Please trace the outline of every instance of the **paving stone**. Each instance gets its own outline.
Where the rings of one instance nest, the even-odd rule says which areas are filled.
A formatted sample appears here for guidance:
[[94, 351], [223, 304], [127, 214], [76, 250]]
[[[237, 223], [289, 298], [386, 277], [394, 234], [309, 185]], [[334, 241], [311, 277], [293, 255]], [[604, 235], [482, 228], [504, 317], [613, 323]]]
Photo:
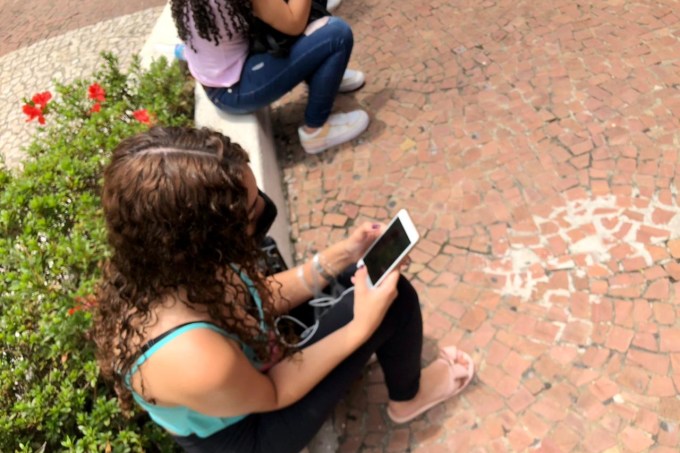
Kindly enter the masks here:
[[[26, 13], [19, 21], [12, 23], [11, 16], [0, 14], [0, 28], [12, 30], [20, 41], [0, 44], [0, 78], [3, 88], [0, 94], [0, 122], [3, 126], [0, 130], [0, 156], [4, 158], [7, 167], [18, 168], [24, 155], [23, 147], [27, 145], [36, 127], [34, 123], [25, 123], [25, 117], [21, 111], [22, 99], [30, 97], [35, 93], [54, 89], [54, 79], [58, 78], [61, 83], [67, 83], [77, 78], [91, 75], [101, 62], [100, 51], [112, 51], [116, 53], [123, 67], [127, 67], [133, 55], [141, 50], [149, 32], [149, 24], [154, 24], [161, 10], [159, 6], [118, 18], [114, 5], [98, 0], [84, 7], [84, 16], [74, 21], [72, 25], [67, 25], [71, 20], [65, 20], [62, 28], [51, 22], [46, 25], [49, 30], [43, 37], [35, 29], [20, 27], [21, 23], [44, 20], [45, 16]], [[51, 2], [32, 0], [12, 5], [17, 13], [37, 9], [37, 2], [54, 12], [55, 17], [61, 17], [69, 11], [79, 11], [82, 5], [66, 0]], [[5, 54], [10, 49], [15, 49], [24, 40], [32, 45]], [[164, 4], [156, 0], [143, 0], [140, 4]], [[123, 6], [120, 11], [137, 11], [134, 6]], [[76, 28], [79, 21], [92, 24], [82, 28]], [[108, 20], [96, 23], [98, 16]]]

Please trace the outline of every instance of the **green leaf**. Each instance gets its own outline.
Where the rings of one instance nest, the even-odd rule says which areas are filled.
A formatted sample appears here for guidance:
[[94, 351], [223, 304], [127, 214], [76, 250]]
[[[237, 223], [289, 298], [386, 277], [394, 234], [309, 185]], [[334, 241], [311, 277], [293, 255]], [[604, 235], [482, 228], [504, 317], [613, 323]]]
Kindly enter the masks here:
[[[87, 338], [92, 316], [84, 310], [69, 316], [68, 311], [76, 305], [75, 298], [93, 294], [99, 277], [99, 263], [109, 255], [99, 198], [101, 173], [112, 151], [122, 139], [146, 129], [144, 125], [130, 120], [127, 112], [143, 107], [154, 113], [162, 125], [190, 125], [193, 114], [193, 94], [190, 80], [175, 62], [160, 61], [147, 70], [142, 70], [137, 57], [125, 70], [113, 53], [103, 53], [101, 69], [91, 76], [66, 84], [57, 83], [46, 126], [35, 130], [35, 135], [25, 149], [28, 156], [20, 173], [13, 173], [0, 165], [0, 434], [0, 452], [68, 451], [83, 452], [111, 450], [117, 452], [178, 451], [171, 439], [141, 412], [134, 413], [132, 420], [123, 416], [111, 386], [100, 377], [94, 354], [94, 346]], [[87, 89], [95, 81], [107, 91], [100, 113], [91, 114], [92, 100], [87, 97]]]

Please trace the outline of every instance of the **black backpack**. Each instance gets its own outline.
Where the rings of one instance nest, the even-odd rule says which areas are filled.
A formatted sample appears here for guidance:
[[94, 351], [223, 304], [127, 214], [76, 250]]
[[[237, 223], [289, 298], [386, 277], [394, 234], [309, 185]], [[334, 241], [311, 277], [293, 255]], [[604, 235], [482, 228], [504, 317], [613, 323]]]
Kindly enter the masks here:
[[[284, 58], [289, 55], [291, 47], [297, 40], [300, 36], [293, 36], [285, 34], [276, 30], [256, 16], [250, 30], [250, 53], [269, 53], [276, 57]], [[308, 24], [320, 18], [332, 15], [326, 8], [327, 0], [312, 0]]]

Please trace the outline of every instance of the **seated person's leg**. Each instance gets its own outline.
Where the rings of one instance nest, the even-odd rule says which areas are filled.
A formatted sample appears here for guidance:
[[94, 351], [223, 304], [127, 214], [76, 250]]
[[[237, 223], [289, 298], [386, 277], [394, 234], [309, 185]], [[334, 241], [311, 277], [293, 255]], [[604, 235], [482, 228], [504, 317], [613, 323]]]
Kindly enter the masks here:
[[[206, 88], [209, 97], [220, 108], [231, 113], [242, 113], [251, 112], [275, 102], [302, 82], [314, 78], [315, 73], [326, 66], [328, 60], [335, 62], [340, 59], [342, 67], [337, 69], [337, 81], [325, 87], [326, 96], [325, 101], [329, 105], [325, 108], [329, 113], [352, 48], [352, 39], [351, 28], [338, 19], [333, 18], [329, 23], [308, 36], [301, 36], [292, 47], [289, 56], [285, 58], [275, 57], [267, 53], [250, 54], [244, 63], [239, 82], [231, 88]], [[318, 127], [326, 121], [320, 117]]]
[[[327, 24], [315, 31], [306, 39], [313, 38], [318, 35], [328, 40], [336, 51], [319, 66], [307, 80], [309, 85], [309, 96], [305, 114], [305, 125], [298, 130], [302, 146], [309, 153], [317, 153], [355, 138], [359, 135], [368, 127], [369, 119], [368, 114], [362, 110], [356, 110], [351, 112], [331, 115], [331, 110], [336, 96], [342, 86], [353, 44], [353, 36], [350, 27], [343, 21], [336, 17], [332, 17]], [[351, 78], [357, 80], [348, 80], [345, 84], [347, 88], [341, 91], [350, 91], [359, 87], [363, 84], [363, 74], [347, 71]]]
[[[304, 81], [309, 82], [309, 95], [305, 115], [304, 126], [299, 129], [300, 142], [308, 153], [316, 153], [353, 139], [368, 127], [369, 117], [363, 110], [331, 115], [334, 100], [341, 87], [353, 45], [353, 36], [350, 26], [339, 18], [330, 17], [325, 24], [306, 36], [301, 36], [292, 47], [288, 58], [278, 58], [265, 53], [253, 54], [247, 58], [238, 84], [229, 88], [206, 88], [207, 95], [219, 108], [227, 112], [239, 114], [253, 112], [276, 101]], [[359, 88], [363, 83], [363, 74], [356, 71], [349, 71], [343, 92]]]
[[[399, 364], [391, 360], [387, 367], [398, 367], [400, 375], [394, 377], [390, 383], [390, 394], [395, 393], [406, 396], [406, 392], [415, 395], [418, 389], [418, 381], [420, 374], [420, 347], [423, 338], [407, 338], [409, 334], [423, 331], [418, 300], [411, 297], [416, 293], [405, 278], [401, 277], [399, 283], [399, 295], [390, 307], [384, 319], [369, 340], [342, 362], [325, 378], [298, 402], [281, 410], [266, 413], [250, 415], [249, 420], [255, 419], [258, 445], [254, 451], [268, 452], [297, 452], [308, 444], [354, 381], [360, 376], [373, 351], [392, 348], [401, 348], [408, 342], [408, 347], [399, 351]], [[314, 343], [351, 320], [354, 302], [353, 294], [351, 293], [327, 312], [320, 320], [320, 326], [310, 344]], [[402, 337], [402, 341], [386, 345], [397, 336]], [[396, 371], [389, 368], [386, 373]], [[287, 442], [280, 442], [283, 437]]]

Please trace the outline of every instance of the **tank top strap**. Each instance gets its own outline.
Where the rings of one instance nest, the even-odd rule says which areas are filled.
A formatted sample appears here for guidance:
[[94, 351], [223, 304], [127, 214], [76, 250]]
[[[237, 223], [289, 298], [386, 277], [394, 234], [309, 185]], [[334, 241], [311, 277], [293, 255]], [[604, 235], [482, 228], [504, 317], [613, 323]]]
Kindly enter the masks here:
[[267, 332], [267, 327], [264, 320], [264, 313], [263, 309], [262, 300], [257, 289], [255, 285], [248, 275], [236, 266], [237, 265], [232, 264], [231, 266], [233, 270], [237, 273], [246, 286], [257, 307], [260, 319], [260, 327], [263, 332]]

